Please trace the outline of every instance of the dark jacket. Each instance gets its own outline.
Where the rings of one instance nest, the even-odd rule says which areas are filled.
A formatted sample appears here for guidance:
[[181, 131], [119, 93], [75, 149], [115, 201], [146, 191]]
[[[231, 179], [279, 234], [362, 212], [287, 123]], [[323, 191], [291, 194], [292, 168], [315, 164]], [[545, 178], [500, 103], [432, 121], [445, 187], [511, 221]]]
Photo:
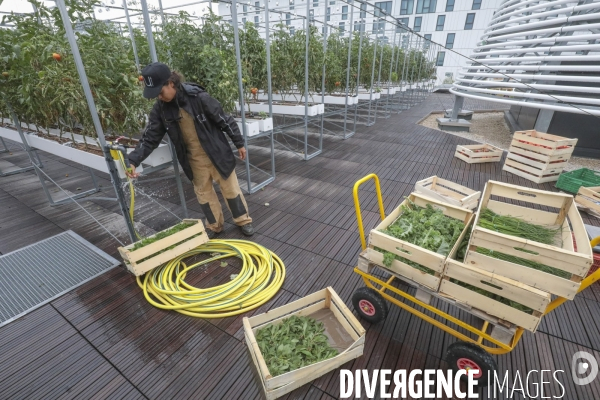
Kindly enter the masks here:
[[129, 154], [129, 161], [137, 167], [145, 159], [158, 147], [166, 132], [169, 136], [176, 150], [177, 157], [187, 177], [192, 181], [193, 175], [189, 162], [185, 143], [182, 136], [179, 124], [180, 114], [180, 107], [194, 117], [196, 131], [202, 147], [222, 177], [226, 180], [234, 170], [236, 162], [225, 132], [238, 149], [244, 147], [244, 139], [234, 118], [225, 114], [219, 102], [213, 98], [200, 86], [192, 83], [183, 83], [183, 90], [178, 90], [175, 98], [170, 102], [164, 102], [157, 100], [150, 113], [149, 120], [142, 137], [135, 150]]

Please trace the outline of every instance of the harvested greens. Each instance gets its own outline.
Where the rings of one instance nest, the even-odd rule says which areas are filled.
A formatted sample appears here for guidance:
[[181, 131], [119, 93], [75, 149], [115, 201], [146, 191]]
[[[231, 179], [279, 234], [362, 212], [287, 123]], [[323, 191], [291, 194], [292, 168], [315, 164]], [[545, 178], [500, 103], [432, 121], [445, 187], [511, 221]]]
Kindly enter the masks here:
[[311, 317], [290, 316], [278, 324], [269, 325], [258, 330], [256, 334], [256, 340], [271, 375], [276, 376], [331, 358], [338, 355], [338, 351], [330, 347], [327, 337], [324, 333], [325, 329], [323, 323]]
[[[448, 255], [461, 234], [465, 226], [463, 221], [446, 216], [442, 211], [434, 209], [429, 203], [425, 208], [418, 206], [409, 200], [408, 206], [402, 205], [402, 213], [395, 222], [382, 231], [383, 233], [445, 256]], [[390, 268], [393, 260], [396, 259], [426, 273], [433, 275], [435, 271], [427, 267], [406, 259], [384, 250], [380, 249], [376, 249], [384, 254], [383, 265]]]
[[[500, 215], [488, 209], [482, 209], [478, 225], [484, 228], [489, 229], [504, 234], [538, 242], [554, 246], [561, 237], [561, 228], [553, 228], [532, 224], [516, 217]], [[475, 250], [481, 254], [509, 262], [521, 265], [564, 278], [570, 279], [571, 273], [550, 266], [511, 255], [479, 247]], [[525, 249], [519, 249], [525, 253], [533, 253]]]

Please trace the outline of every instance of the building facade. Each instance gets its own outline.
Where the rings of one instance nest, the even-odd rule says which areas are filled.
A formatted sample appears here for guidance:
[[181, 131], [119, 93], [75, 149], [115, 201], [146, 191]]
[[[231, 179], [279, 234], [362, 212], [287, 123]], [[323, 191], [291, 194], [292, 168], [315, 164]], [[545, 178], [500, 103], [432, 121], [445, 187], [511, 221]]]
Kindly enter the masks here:
[[575, 151], [576, 155], [600, 158], [600, 135], [597, 130], [600, 112], [600, 0], [558, 0], [554, 1], [532, 0], [504, 0], [483, 35], [482, 42], [470, 55], [476, 62], [462, 70], [450, 92], [463, 97], [489, 100], [510, 105], [514, 129], [535, 129], [539, 131], [579, 139]]
[[[408, 40], [414, 41], [423, 39], [412, 38], [395, 25], [378, 21], [378, 16], [385, 15], [393, 18], [426, 38], [464, 55], [468, 55], [473, 52], [497, 9], [503, 0], [398, 0], [360, 3], [356, 0], [353, 8], [349, 2], [337, 0], [308, 0], [311, 13], [316, 22], [325, 20], [329, 26], [338, 28], [341, 33], [347, 35], [350, 30], [350, 20], [352, 20], [352, 30], [364, 29], [370, 35], [378, 35], [385, 41], [415, 47], [415, 43], [407, 43]], [[259, 27], [264, 26], [264, 9], [266, 1], [270, 11], [270, 21], [272, 26], [280, 22], [289, 26], [291, 30], [303, 29], [307, 5], [305, 0], [258, 0], [238, 3], [238, 23], [252, 22]], [[437, 80], [436, 85], [451, 84], [462, 67], [466, 66], [469, 60], [446, 49], [442, 49], [431, 56], [437, 66]], [[219, 3], [219, 14], [231, 22], [231, 4]]]

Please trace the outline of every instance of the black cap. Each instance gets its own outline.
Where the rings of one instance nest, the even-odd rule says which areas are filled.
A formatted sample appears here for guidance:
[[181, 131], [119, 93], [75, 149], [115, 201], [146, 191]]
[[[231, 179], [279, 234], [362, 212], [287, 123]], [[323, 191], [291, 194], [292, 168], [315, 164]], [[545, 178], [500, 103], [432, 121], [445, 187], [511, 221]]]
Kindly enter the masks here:
[[158, 62], [147, 65], [141, 72], [144, 80], [145, 88], [144, 86], [143, 96], [148, 99], [156, 98], [160, 93], [163, 87], [167, 82], [171, 74], [170, 68], [165, 64]]

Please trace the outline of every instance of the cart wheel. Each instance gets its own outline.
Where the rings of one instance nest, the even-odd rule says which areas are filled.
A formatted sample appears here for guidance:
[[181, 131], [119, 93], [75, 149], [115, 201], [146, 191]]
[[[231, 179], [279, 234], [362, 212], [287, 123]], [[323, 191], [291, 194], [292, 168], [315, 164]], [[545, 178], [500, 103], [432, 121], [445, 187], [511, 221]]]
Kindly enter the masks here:
[[[489, 385], [488, 378], [488, 372], [497, 371], [497, 364], [490, 354], [476, 344], [460, 341], [450, 345], [446, 353], [446, 360], [455, 373], [460, 370], [478, 369], [480, 372], [473, 377], [478, 380], [478, 387], [485, 387]], [[468, 376], [463, 376], [462, 379], [466, 380]]]
[[375, 324], [385, 319], [388, 313], [388, 309], [387, 304], [381, 295], [374, 289], [365, 287], [361, 287], [355, 291], [352, 297], [352, 303], [355, 309], [362, 318], [373, 324]]

